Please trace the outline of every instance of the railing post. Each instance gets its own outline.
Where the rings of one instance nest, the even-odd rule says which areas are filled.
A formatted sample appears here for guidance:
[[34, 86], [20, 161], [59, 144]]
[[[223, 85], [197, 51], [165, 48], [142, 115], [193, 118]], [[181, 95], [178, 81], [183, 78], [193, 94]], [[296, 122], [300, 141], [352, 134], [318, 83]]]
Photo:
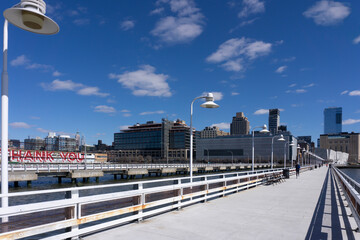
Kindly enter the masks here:
[[183, 187], [180, 185], [182, 185], [181, 183], [181, 179], [178, 179], [179, 190], [179, 194], [180, 198], [178, 202], [178, 206], [177, 210], [181, 210], [181, 201], [183, 194]]
[[[79, 219], [81, 216], [81, 208], [79, 204], [77, 202], [73, 207], [73, 208], [71, 207], [65, 210], [65, 218], [68, 219]], [[68, 199], [75, 199], [79, 198], [79, 190], [77, 189], [73, 189], [75, 190], [67, 191], [65, 194], [65, 198]], [[79, 226], [78, 225], [74, 225], [65, 229], [66, 232], [75, 232], [75, 235], [78, 230], [79, 230]], [[74, 237], [70, 239], [78, 239], [78, 236]]]
[[143, 221], [143, 217], [142, 216], [143, 211], [142, 209], [145, 204], [145, 193], [142, 192], [143, 188], [143, 184], [141, 183], [138, 184], [138, 189], [140, 193], [140, 209], [138, 211], [139, 218], [138, 216], [138, 222], [139, 222]]
[[226, 179], [225, 175], [222, 175], [223, 180], [224, 178], [223, 191], [223, 197], [225, 197], [226, 193], [226, 185], [227, 187]]
[[206, 181], [205, 190], [205, 197], [204, 202], [206, 203], [207, 202], [208, 194], [209, 187], [208, 180], [207, 176], [205, 176], [205, 183]]

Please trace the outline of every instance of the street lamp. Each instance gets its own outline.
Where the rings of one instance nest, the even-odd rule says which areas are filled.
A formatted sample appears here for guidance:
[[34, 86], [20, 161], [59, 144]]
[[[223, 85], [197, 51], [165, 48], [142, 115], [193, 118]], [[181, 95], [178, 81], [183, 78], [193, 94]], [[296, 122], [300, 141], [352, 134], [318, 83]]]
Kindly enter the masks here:
[[[3, 36], [3, 70], [1, 78], [1, 147], [2, 151], [1, 164], [1, 190], [2, 194], [8, 194], [8, 82], [7, 63], [8, 41], [8, 22], [22, 29], [35, 33], [47, 35], [55, 34], [59, 32], [59, 26], [51, 19], [45, 15], [46, 11], [46, 3], [42, 0], [33, 1], [31, 0], [22, 0], [21, 2], [6, 10], [3, 13], [5, 18]], [[8, 205], [8, 197], [2, 197], [2, 208], [7, 207]]]
[[193, 130], [192, 125], [193, 107], [193, 103], [198, 99], [205, 98], [206, 102], [200, 105], [200, 106], [204, 108], [218, 108], [219, 106], [214, 102], [214, 98], [212, 93], [209, 93], [205, 96], [195, 97], [191, 103], [191, 107], [190, 126], [190, 181], [192, 182], [193, 171], [192, 173], [193, 166]]
[[288, 146], [293, 146], [294, 145], [293, 140], [289, 145], [289, 142], [285, 142], [284, 147], [284, 168], [286, 168], [286, 146], [288, 143]]
[[[299, 166], [300, 164], [299, 153], [300, 149], [300, 145], [298, 143], [297, 148], [297, 152], [296, 161], [297, 159]], [[293, 162], [292, 161], [292, 163], [293, 163]], [[292, 166], [293, 168], [293, 165]]]
[[279, 137], [278, 141], [285, 141], [285, 140], [282, 134], [280, 135], [276, 135], [272, 137], [272, 145], [271, 160], [271, 169], [273, 169], [273, 144], [274, 138]]
[[230, 152], [232, 155], [232, 166], [233, 164], [233, 152], [231, 151], [227, 151]]
[[266, 129], [268, 128], [267, 127], [265, 123], [263, 126], [259, 126], [252, 128], [252, 171], [254, 171], [254, 130], [258, 128], [262, 128], [262, 130], [260, 130], [260, 133], [267, 133], [270, 131]]

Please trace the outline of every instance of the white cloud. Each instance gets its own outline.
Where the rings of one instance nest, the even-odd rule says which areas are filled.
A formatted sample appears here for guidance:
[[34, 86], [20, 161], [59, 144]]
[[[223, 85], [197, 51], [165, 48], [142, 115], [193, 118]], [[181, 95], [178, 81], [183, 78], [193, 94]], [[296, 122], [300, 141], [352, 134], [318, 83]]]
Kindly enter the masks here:
[[254, 40], [247, 38], [244, 37], [240, 38], [233, 38], [228, 40], [220, 45], [216, 51], [206, 58], [206, 61], [212, 63], [219, 63], [224, 62], [222, 65], [226, 70], [239, 71], [243, 69], [243, 63], [245, 59], [249, 60], [253, 60], [261, 56], [264, 56], [270, 53], [272, 44]]
[[94, 112], [110, 113], [114, 113], [116, 112], [115, 108], [111, 107], [112, 106], [102, 105], [98, 105], [100, 106], [96, 106], [94, 109]]
[[291, 104], [291, 107], [298, 107], [302, 106], [302, 104]]
[[129, 117], [133, 115], [130, 113], [124, 113], [123, 116], [125, 117]]
[[256, 111], [252, 114], [256, 115], [260, 115], [267, 114], [269, 113], [269, 109], [260, 109]]
[[55, 77], [61, 76], [63, 74], [58, 71], [54, 71], [52, 75]]
[[277, 73], [283, 73], [287, 68], [287, 66], [282, 66], [276, 69], [278, 70], [274, 71]]
[[159, 114], [163, 114], [166, 112], [162, 110], [157, 110], [159, 111], [153, 111], [143, 112], [138, 115], [148, 115]]
[[211, 127], [214, 127], [215, 126], [219, 128], [220, 129], [230, 129], [230, 123], [227, 123], [224, 122], [220, 123], [212, 124]]
[[[25, 69], [40, 69], [46, 71], [53, 71], [54, 69], [54, 67], [50, 65], [46, 64], [41, 64], [32, 62], [24, 55], [20, 55], [22, 56], [19, 56], [15, 59], [10, 62], [10, 65], [15, 67], [20, 66], [25, 66]], [[53, 73], [59, 73], [60, 75], [60, 73], [56, 71]], [[52, 75], [55, 76], [54, 74]]]
[[62, 131], [57, 131], [46, 129], [40, 128], [35, 129], [40, 132], [45, 133], [54, 132], [59, 135], [69, 135], [71, 136], [76, 134]]
[[162, 13], [164, 10], [164, 8], [162, 7], [158, 8], [157, 8], [150, 12], [150, 15], [154, 15]]
[[241, 93], [236, 92], [232, 92], [231, 94], [232, 96], [236, 96], [240, 94]]
[[126, 31], [130, 29], [134, 28], [135, 24], [135, 21], [131, 20], [126, 20], [122, 22], [120, 26], [122, 30]]
[[172, 0], [168, 1], [161, 1], [158, 3], [166, 3], [170, 5], [171, 11], [177, 16], [168, 16], [160, 19], [156, 24], [155, 28], [151, 32], [152, 35], [158, 37], [162, 41], [166, 43], [172, 44], [183, 43], [191, 41], [197, 37], [202, 33], [204, 24], [203, 21], [204, 16], [200, 11], [200, 9], [196, 8], [193, 0]]
[[296, 58], [296, 57], [292, 56], [294, 57], [285, 58], [281, 60], [284, 62], [291, 62], [297, 59]]
[[308, 91], [304, 89], [303, 89], [296, 89], [295, 92], [298, 93], [304, 93]]
[[265, 12], [265, 6], [264, 2], [257, 0], [243, 0], [243, 4], [242, 2], [243, 7], [242, 11], [238, 14], [238, 17], [243, 18], [241, 17], [246, 17], [252, 14], [255, 14]]
[[349, 91], [349, 96], [360, 96], [360, 90], [355, 90], [350, 92]]
[[68, 80], [62, 81], [58, 79], [55, 80], [49, 84], [43, 83], [41, 83], [41, 86], [46, 90], [51, 91], [66, 90], [75, 91], [76, 89], [84, 86], [83, 84], [72, 82], [74, 81]]
[[351, 11], [350, 8], [343, 3], [329, 0], [324, 0], [316, 2], [312, 7], [311, 7], [306, 11], [303, 13], [305, 17], [309, 18], [313, 18], [316, 24], [324, 26], [335, 25], [339, 23], [349, 15]]
[[[223, 99], [223, 93], [221, 92], [210, 92], [211, 93], [212, 93], [214, 97], [214, 101], [219, 101]], [[209, 92], [204, 92], [203, 92], [201, 96], [206, 96]]]
[[91, 96], [96, 96], [105, 97], [111, 95], [108, 93], [101, 93], [99, 88], [97, 87], [85, 87], [81, 89], [76, 92], [80, 95]]
[[344, 125], [349, 125], [353, 124], [358, 123], [360, 122], [360, 119], [348, 119], [346, 120], [345, 120], [341, 123]]
[[348, 93], [350, 91], [346, 90], [342, 92], [341, 91], [340, 95], [344, 95]]
[[155, 68], [149, 65], [144, 65], [139, 68], [141, 69], [131, 72], [127, 72], [118, 75], [114, 74], [109, 74], [109, 79], [117, 79], [118, 82], [122, 84], [122, 86], [131, 90], [133, 95], [138, 96], [149, 96], [166, 97], [170, 97], [172, 94], [169, 86], [167, 82], [169, 76], [164, 74], [155, 74]]
[[27, 64], [29, 61], [25, 55], [20, 55], [22, 56], [19, 56], [15, 59], [10, 62], [11, 66], [21, 66]]
[[26, 67], [26, 69], [38, 69], [49, 70], [53, 70], [53, 66], [45, 64], [31, 63], [32, 64], [28, 64]]
[[121, 125], [123, 126], [119, 126], [119, 129], [122, 130], [130, 129], [128, 128], [132, 125]]
[[240, 63], [242, 63], [242, 59], [241, 58], [234, 60], [230, 60], [221, 65], [226, 71], [233, 71], [237, 72], [243, 70], [244, 68], [242, 64]]
[[10, 126], [14, 128], [23, 128], [27, 129], [32, 127], [32, 126], [24, 122], [12, 122], [14, 123], [9, 123]]
[[40, 120], [41, 118], [37, 116], [32, 116], [29, 118], [36, 120]]
[[294, 84], [289, 85], [290, 88], [295, 87], [297, 84], [294, 83]]
[[303, 88], [309, 88], [315, 86], [315, 84], [314, 83], [310, 83], [310, 84], [303, 86]]
[[355, 44], [356, 44], [360, 43], [360, 35], [354, 39], [353, 42]]
[[61, 90], [76, 91], [78, 95], [92, 96], [96, 96], [105, 97], [110, 95], [107, 93], [102, 93], [98, 87], [89, 87], [84, 85], [80, 83], [76, 83], [70, 80], [60, 81], [62, 80], [57, 79], [50, 83], [41, 83], [41, 87], [42, 86], [44, 90], [51, 91], [63, 91]]
[[75, 19], [73, 22], [75, 25], [80, 26], [88, 25], [90, 23], [90, 19], [83, 18], [81, 19]]
[[129, 111], [131, 110], [124, 109], [119, 112], [128, 113], [131, 112]]

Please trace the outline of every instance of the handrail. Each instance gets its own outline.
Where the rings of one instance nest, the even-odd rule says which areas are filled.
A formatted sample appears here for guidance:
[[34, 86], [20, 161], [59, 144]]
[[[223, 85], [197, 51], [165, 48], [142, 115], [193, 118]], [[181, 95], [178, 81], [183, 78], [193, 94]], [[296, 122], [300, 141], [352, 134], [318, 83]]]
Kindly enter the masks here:
[[335, 178], [339, 184], [343, 191], [353, 215], [358, 227], [359, 230], [360, 228], [360, 184], [355, 181], [342, 171], [336, 167], [334, 166], [332, 171], [334, 174]]
[[[15, 200], [27, 199], [32, 197], [37, 199], [36, 203], [28, 202], [22, 202], [18, 205], [13, 205], [6, 208], [1, 208], [0, 215], [4, 221], [0, 226], [14, 226], [13, 218], [29, 218], [30, 212], [32, 217], [42, 213], [43, 218], [52, 211], [61, 211], [60, 220], [53, 220], [51, 215], [45, 223], [33, 226], [21, 226], [17, 229], [0, 233], [0, 238], [4, 237], [15, 238], [19, 236], [27, 237], [39, 234], [45, 234], [59, 228], [69, 229], [54, 236], [45, 236], [56, 239], [60, 239], [78, 236], [89, 232], [96, 231], [133, 220], [141, 221], [145, 217], [180, 208], [196, 203], [203, 202], [232, 193], [260, 185], [266, 182], [269, 177], [274, 175], [282, 175], [283, 169], [272, 170], [265, 170], [205, 175], [194, 176], [191, 183], [189, 177], [172, 178], [156, 180], [132, 182], [94, 186], [78, 187], [59, 189], [45, 190], [3, 194], [0, 197], [8, 197]], [[117, 216], [124, 216], [110, 221], [98, 221], [108, 219]], [[48, 200], [48, 196], [58, 197], [54, 200]], [[93, 222], [94, 224], [85, 226], [81, 224]], [[134, 213], [131, 215], [123, 215], [127, 213]]]

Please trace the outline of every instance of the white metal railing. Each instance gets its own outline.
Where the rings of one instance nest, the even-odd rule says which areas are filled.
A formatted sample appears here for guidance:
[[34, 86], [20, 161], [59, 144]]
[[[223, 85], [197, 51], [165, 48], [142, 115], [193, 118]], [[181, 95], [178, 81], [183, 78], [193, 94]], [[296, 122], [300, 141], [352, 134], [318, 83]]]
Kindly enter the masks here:
[[336, 179], [343, 191], [353, 215], [358, 227], [359, 230], [360, 228], [360, 184], [351, 178], [341, 170], [334, 166], [332, 171], [334, 174]]
[[[195, 176], [191, 183], [189, 177], [167, 179], [94, 186], [23, 192], [0, 195], [0, 197], [9, 197], [10, 207], [1, 208], [0, 216], [3, 220], [1, 227], [0, 239], [5, 238], [14, 239], [28, 237], [51, 239], [61, 239], [79, 236], [134, 220], [140, 221], [144, 218], [174, 209], [178, 209], [191, 204], [202, 202], [262, 184], [275, 175], [279, 176], [283, 174], [283, 170], [264, 170], [252, 172], [241, 172]], [[295, 170], [290, 168], [291, 173]]]
[[[89, 164], [9, 164], [9, 171], [13, 172], [22, 171], [28, 171], [45, 172], [43, 171], [51, 172], [55, 172], [77, 170], [99, 170], [108, 171], [123, 170], [131, 168], [134, 169], [150, 169], [173, 168], [188, 168], [190, 164], [120, 164], [98, 163], [93, 163]], [[244, 164], [194, 164], [193, 166], [197, 168], [214, 167], [214, 168], [223, 167], [246, 167], [252, 165]], [[256, 164], [257, 167], [264, 166], [262, 167], [270, 166], [267, 164]]]

